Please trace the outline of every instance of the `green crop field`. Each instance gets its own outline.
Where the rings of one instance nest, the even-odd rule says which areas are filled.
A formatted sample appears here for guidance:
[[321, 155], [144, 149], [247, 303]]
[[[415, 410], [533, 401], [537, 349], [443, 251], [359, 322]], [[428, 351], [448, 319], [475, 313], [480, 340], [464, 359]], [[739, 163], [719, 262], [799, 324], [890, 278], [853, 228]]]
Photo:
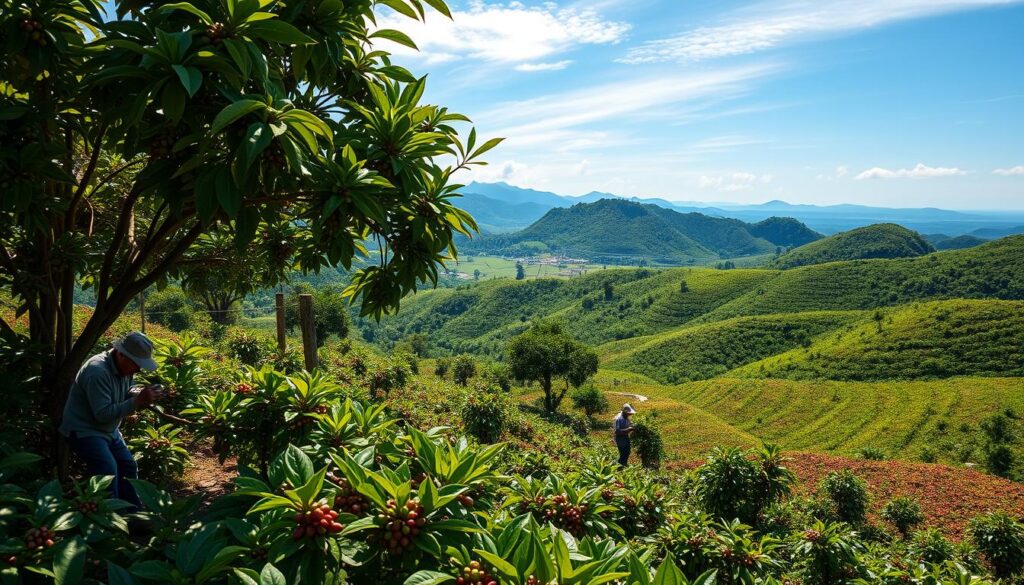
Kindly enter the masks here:
[[741, 432], [780, 444], [787, 449], [827, 451], [850, 455], [865, 447], [881, 449], [888, 458], [920, 459], [928, 449], [940, 460], [950, 462], [978, 461], [982, 457], [978, 422], [993, 414], [1009, 409], [1024, 414], [1024, 378], [961, 377], [934, 381], [837, 382], [831, 381], [744, 380], [722, 378], [690, 383], [672, 388], [648, 389], [652, 394], [669, 397], [715, 415]]

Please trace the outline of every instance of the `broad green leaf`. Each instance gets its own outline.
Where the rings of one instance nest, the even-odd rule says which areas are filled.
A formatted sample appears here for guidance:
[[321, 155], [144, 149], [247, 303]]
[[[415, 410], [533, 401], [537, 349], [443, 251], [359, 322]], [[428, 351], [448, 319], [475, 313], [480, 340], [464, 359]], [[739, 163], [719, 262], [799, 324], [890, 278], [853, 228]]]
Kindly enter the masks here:
[[260, 585], [287, 585], [287, 582], [282, 572], [276, 568], [273, 564], [267, 563], [261, 572], [260, 577]]
[[418, 50], [418, 48], [412, 39], [407, 35], [398, 30], [388, 29], [380, 29], [369, 35], [369, 38], [383, 38], [415, 50]]
[[213, 21], [209, 15], [192, 4], [187, 2], [181, 2], [179, 3], [168, 4], [159, 8], [163, 11], [180, 10], [188, 12], [198, 17], [206, 24], [212, 24]]
[[250, 99], [243, 99], [226, 106], [215, 118], [211, 127], [211, 132], [216, 133], [221, 131], [230, 124], [248, 114], [256, 111], [265, 110], [267, 107], [265, 103], [261, 101]]
[[200, 88], [203, 80], [202, 74], [197, 68], [175, 64], [171, 66], [178, 76], [184, 89], [188, 92], [189, 97], [193, 97]]
[[405, 581], [403, 585], [436, 585], [456, 580], [454, 576], [448, 574], [435, 571], [421, 570], [409, 576]]
[[669, 553], [657, 570], [652, 585], [688, 585], [685, 577], [682, 572], [675, 563], [673, 555]]
[[136, 582], [130, 573], [120, 566], [109, 561], [107, 563], [107, 585], [135, 585]]
[[244, 28], [245, 34], [269, 41], [283, 44], [296, 45], [316, 44], [315, 40], [304, 34], [296, 28], [286, 22], [279, 20], [264, 20], [249, 24]]
[[58, 545], [54, 554], [53, 569], [56, 585], [74, 585], [80, 582], [83, 576], [87, 550], [87, 546], [82, 537], [77, 536], [64, 540]]

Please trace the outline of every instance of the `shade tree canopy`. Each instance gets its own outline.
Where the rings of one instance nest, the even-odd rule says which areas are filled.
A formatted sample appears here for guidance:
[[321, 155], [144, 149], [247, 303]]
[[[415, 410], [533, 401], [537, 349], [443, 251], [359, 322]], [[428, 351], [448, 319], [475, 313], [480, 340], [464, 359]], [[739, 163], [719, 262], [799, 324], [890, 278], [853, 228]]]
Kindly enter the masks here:
[[[559, 324], [551, 322], [539, 322], [532, 325], [530, 329], [510, 341], [505, 352], [511, 374], [516, 380], [538, 382], [544, 391], [544, 405], [547, 412], [552, 413], [556, 411], [570, 386], [579, 387], [598, 371], [598, 355], [586, 345], [578, 342], [562, 330]], [[565, 383], [565, 387], [556, 392], [552, 388], [553, 382], [560, 377]]]
[[[397, 307], [401, 298], [418, 284], [438, 280], [439, 265], [454, 255], [453, 234], [474, 232], [474, 220], [454, 204], [460, 187], [451, 177], [498, 143], [498, 139], [478, 142], [473, 129], [463, 141], [457, 127], [469, 120], [440, 106], [421, 103], [426, 80], [396, 65], [373, 42], [379, 38], [415, 47], [403, 33], [374, 26], [375, 11], [395, 11], [418, 20], [451, 16], [443, 0], [340, 1], [202, 0], [191, 2], [64, 0], [41, 2], [7, 0], [0, 14], [0, 289], [16, 301], [19, 315], [28, 314], [30, 338], [49, 355], [40, 369], [51, 412], [58, 419], [68, 383], [101, 336], [134, 297], [152, 285], [178, 278], [188, 288], [209, 289], [211, 280], [189, 272], [230, 241], [242, 255], [257, 246], [277, 271], [293, 266], [308, 272], [339, 265], [350, 269], [353, 257], [375, 250], [378, 260], [356, 271], [345, 295], [361, 303], [363, 314], [378, 316]], [[92, 288], [97, 304], [84, 324], [72, 322], [75, 287]], [[236, 270], [215, 276], [251, 280], [252, 271]], [[0, 321], [0, 334], [15, 336], [14, 324]]]

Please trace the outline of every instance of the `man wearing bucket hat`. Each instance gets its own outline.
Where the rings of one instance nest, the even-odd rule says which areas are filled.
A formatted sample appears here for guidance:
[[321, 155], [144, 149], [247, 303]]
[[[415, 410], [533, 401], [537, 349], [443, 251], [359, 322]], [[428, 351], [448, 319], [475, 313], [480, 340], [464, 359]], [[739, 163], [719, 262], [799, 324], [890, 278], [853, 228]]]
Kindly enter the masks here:
[[128, 415], [151, 404], [161, 397], [156, 386], [146, 386], [136, 392], [132, 391], [133, 376], [141, 370], [154, 371], [157, 366], [152, 357], [153, 343], [141, 332], [132, 332], [113, 343], [113, 348], [92, 357], [80, 369], [72, 386], [65, 406], [60, 432], [67, 439], [72, 450], [84, 461], [89, 475], [114, 475], [112, 487], [114, 497], [130, 502], [137, 508], [141, 506], [138, 496], [128, 480], [137, 477], [137, 464], [127, 447], [119, 430], [120, 423]]
[[630, 418], [636, 411], [629, 403], [625, 403], [620, 412], [614, 419], [614, 436], [619, 455], [618, 464], [623, 467], [627, 465], [631, 449], [631, 443], [630, 436], [634, 429], [632, 424]]

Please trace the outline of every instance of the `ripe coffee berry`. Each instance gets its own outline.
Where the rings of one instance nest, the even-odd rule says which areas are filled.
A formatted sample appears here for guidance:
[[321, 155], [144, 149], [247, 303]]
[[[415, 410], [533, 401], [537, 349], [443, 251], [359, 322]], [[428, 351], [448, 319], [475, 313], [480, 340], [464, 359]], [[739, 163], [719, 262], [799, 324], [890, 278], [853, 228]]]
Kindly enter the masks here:
[[381, 529], [381, 536], [389, 552], [396, 553], [401, 553], [412, 548], [416, 537], [421, 531], [425, 524], [424, 509], [417, 498], [412, 498], [403, 505], [399, 505], [395, 500], [388, 500], [386, 509], [377, 516], [376, 522]]
[[294, 516], [295, 527], [292, 534], [295, 541], [304, 538], [313, 538], [324, 535], [340, 533], [344, 527], [341, 523], [337, 522], [338, 512], [331, 509], [326, 500], [322, 499], [309, 506], [297, 511]]
[[30, 529], [25, 535], [25, 539], [26, 547], [30, 550], [34, 550], [38, 548], [48, 548], [53, 546], [56, 534], [46, 526]]
[[78, 503], [77, 508], [79, 512], [83, 513], [87, 513], [96, 512], [98, 508], [98, 503], [94, 502], [83, 501]]
[[497, 585], [496, 581], [479, 561], [472, 561], [462, 569], [461, 573], [456, 579], [456, 585]]
[[335, 497], [334, 503], [334, 507], [339, 510], [350, 513], [357, 516], [365, 515], [369, 512], [370, 508], [369, 502], [350, 485], [346, 478], [340, 477], [328, 472], [328, 479], [339, 486], [339, 491]]
[[246, 395], [253, 393], [253, 388], [250, 384], [242, 382], [235, 385], [234, 390], [235, 394]]

